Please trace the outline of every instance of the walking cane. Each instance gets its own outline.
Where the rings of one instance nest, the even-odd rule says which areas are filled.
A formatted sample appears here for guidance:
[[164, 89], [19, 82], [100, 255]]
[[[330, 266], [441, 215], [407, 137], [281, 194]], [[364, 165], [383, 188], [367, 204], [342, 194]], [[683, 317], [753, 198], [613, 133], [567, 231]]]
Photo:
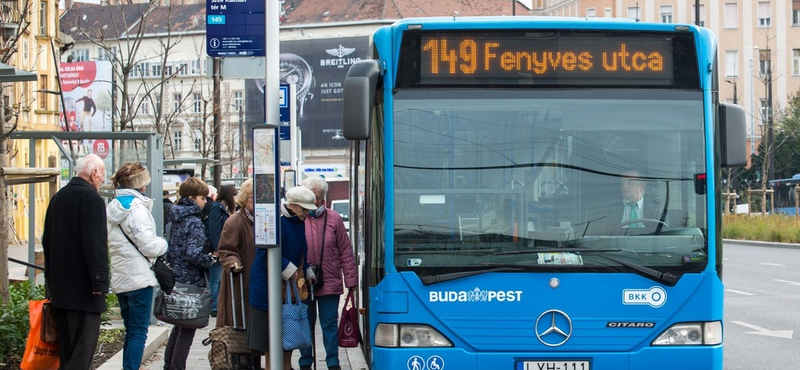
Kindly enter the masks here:
[[310, 284], [310, 295], [311, 299], [310, 303], [311, 307], [314, 311], [315, 323], [311, 328], [312, 334], [312, 350], [313, 370], [317, 370], [316, 351], [316, 338], [315, 331], [316, 323], [318, 320], [318, 315], [317, 308], [315, 304], [314, 286]]

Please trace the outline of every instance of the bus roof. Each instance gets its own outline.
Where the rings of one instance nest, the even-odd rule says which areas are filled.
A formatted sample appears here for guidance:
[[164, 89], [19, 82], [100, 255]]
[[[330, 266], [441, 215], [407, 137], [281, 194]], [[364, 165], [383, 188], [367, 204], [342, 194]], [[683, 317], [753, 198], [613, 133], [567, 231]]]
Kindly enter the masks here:
[[532, 22], [543, 28], [561, 28], [570, 27], [595, 29], [599, 26], [603, 28], [639, 30], [637, 29], [672, 31], [677, 27], [699, 28], [697, 26], [687, 23], [672, 23], [638, 22], [630, 18], [578, 17], [558, 17], [524, 16], [509, 17], [505, 16], [477, 16], [461, 17], [456, 16], [452, 17], [425, 17], [401, 19], [394, 23], [394, 27], [406, 25], [421, 24], [452, 29], [455, 24], [459, 28], [482, 28], [491, 27], [501, 29], [506, 28], [511, 29], [521, 26], [530, 27]]

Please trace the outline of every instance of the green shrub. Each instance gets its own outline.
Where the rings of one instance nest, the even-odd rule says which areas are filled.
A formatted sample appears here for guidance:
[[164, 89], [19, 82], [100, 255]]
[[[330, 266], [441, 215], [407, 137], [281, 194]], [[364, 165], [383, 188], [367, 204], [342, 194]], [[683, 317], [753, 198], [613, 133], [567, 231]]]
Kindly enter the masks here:
[[23, 355], [28, 334], [30, 329], [29, 323], [28, 301], [33, 300], [44, 299], [44, 290], [43, 286], [32, 285], [27, 281], [10, 285], [9, 290], [9, 302], [0, 305], [0, 363], [6, 364], [19, 362]]
[[792, 216], [780, 215], [757, 216], [739, 215], [728, 215], [723, 218], [722, 227], [723, 238], [729, 239], [773, 242], [790, 243], [800, 243], [800, 219]]

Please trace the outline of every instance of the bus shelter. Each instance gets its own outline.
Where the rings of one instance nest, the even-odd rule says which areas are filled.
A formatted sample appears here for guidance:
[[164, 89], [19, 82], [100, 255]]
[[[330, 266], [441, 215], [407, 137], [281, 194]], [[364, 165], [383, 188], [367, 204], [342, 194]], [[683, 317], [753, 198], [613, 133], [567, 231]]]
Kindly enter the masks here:
[[[89, 152], [82, 149], [92, 145], [94, 153], [102, 157], [106, 165], [106, 180], [110, 178], [122, 164], [129, 162], [140, 162], [150, 171], [151, 181], [144, 194], [156, 201], [152, 213], [157, 226], [163, 225], [163, 209], [158, 201], [162, 199], [163, 186], [162, 181], [164, 172], [163, 147], [163, 136], [152, 132], [103, 132], [15, 131], [8, 136], [13, 140], [27, 140], [29, 146], [28, 155], [31, 168], [36, 166], [36, 142], [43, 140], [52, 140], [59, 147], [60, 161], [56, 161], [56, 165], [60, 164], [62, 185], [75, 175], [75, 162]], [[28, 263], [35, 261], [35, 219], [36, 211], [35, 202], [30, 202], [28, 209]], [[100, 195], [109, 201], [115, 197], [115, 190], [109, 180], [100, 187]], [[35, 199], [35, 186], [28, 186], [28, 199]], [[35, 278], [34, 268], [29, 267], [28, 275], [32, 283]], [[163, 236], [163, 228], [157, 227], [158, 234]]]

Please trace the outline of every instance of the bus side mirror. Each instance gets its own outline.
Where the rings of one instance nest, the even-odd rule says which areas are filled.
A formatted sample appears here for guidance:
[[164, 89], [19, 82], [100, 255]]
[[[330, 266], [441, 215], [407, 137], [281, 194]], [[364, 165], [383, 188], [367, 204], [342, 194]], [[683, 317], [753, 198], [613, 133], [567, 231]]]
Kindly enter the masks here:
[[352, 65], [349, 70], [344, 82], [343, 103], [343, 134], [346, 139], [351, 140], [367, 140], [370, 136], [370, 132], [372, 113], [377, 85], [381, 72], [381, 66], [380, 61], [371, 59], [359, 61]]
[[718, 117], [719, 121], [720, 153], [720, 165], [724, 168], [740, 167], [747, 163], [746, 137], [746, 125], [745, 112], [742, 106], [725, 103], [720, 103]]

